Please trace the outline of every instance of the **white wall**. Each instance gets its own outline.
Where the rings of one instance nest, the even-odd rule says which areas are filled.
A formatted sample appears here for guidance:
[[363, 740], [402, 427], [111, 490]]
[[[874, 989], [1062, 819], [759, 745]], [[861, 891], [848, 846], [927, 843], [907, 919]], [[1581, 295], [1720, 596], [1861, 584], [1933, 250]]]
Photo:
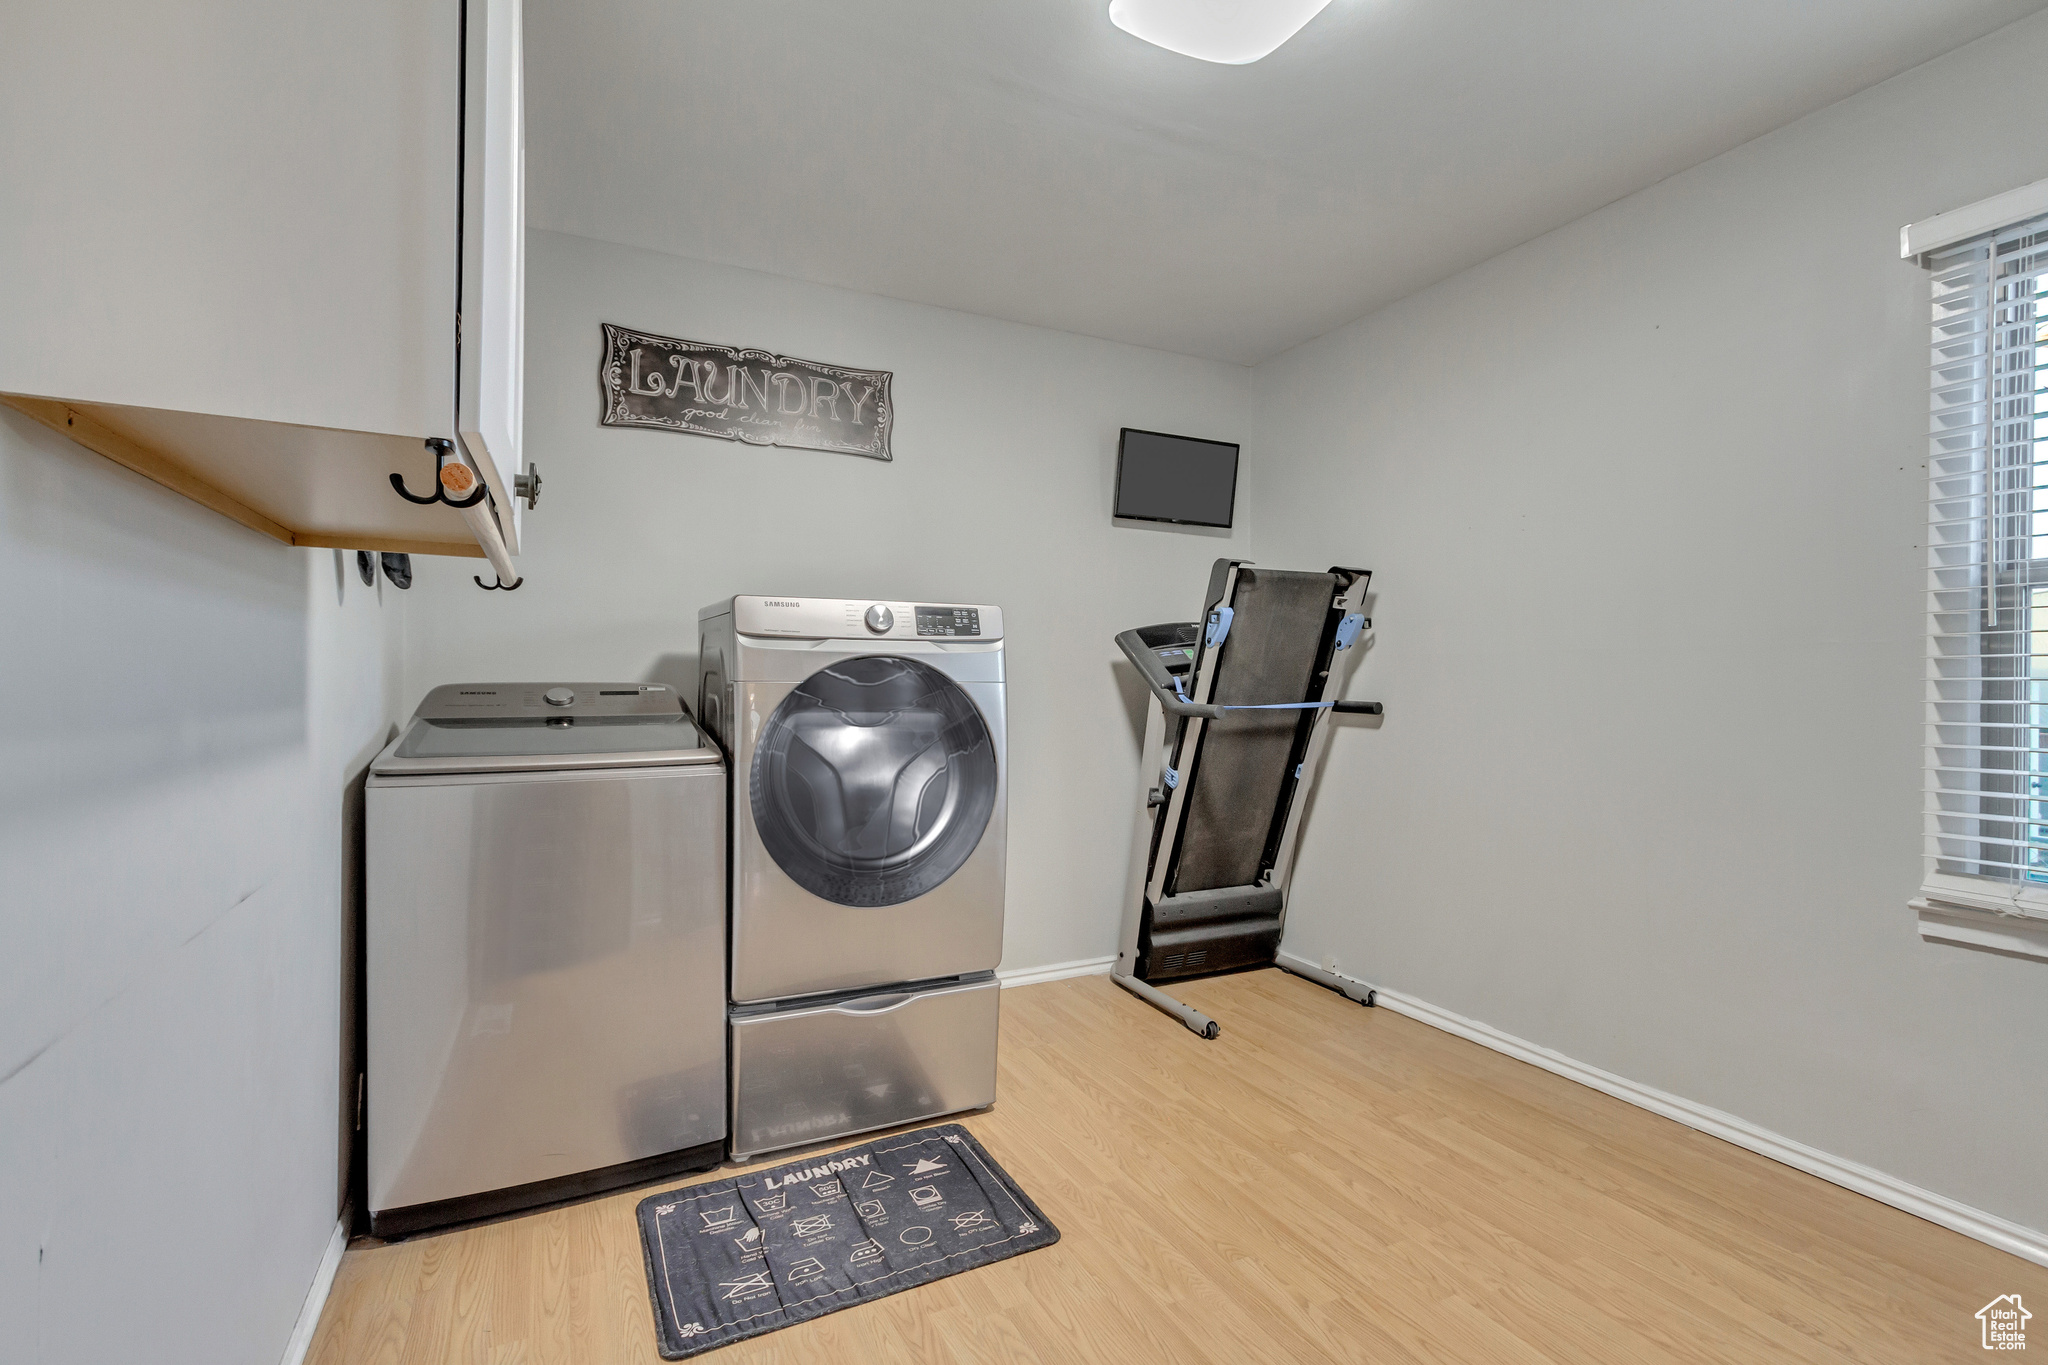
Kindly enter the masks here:
[[1310, 823], [1294, 891], [1289, 948], [1625, 1076], [1703, 1103], [2035, 1228], [2048, 1228], [2048, 966], [1919, 942], [1907, 903], [1919, 881], [1928, 335], [1927, 278], [1896, 255], [1898, 226], [2048, 174], [2048, 148], [2022, 132], [2042, 123], [2048, 17], [2035, 17], [1822, 111], [1261, 366], [1254, 378], [1269, 441], [1255, 536], [1291, 563], [1361, 562], [1375, 569], [1377, 642], [1350, 692], [1388, 703], [1384, 729], [1340, 731]]
[[[473, 565], [421, 560], [406, 648], [405, 707], [442, 682], [546, 678], [665, 679], [694, 693], [697, 611], [735, 593], [989, 602], [1003, 607], [1007, 640], [1011, 809], [1006, 967], [1036, 966], [1114, 953], [1136, 771], [1138, 709], [1112, 670], [1117, 630], [1194, 615], [1213, 558], [1248, 554], [1243, 509], [1258, 496], [1255, 462], [1242, 483], [1236, 536], [1114, 524], [1109, 517], [1118, 428], [1126, 425], [1238, 440], [1248, 423], [1247, 369], [539, 231], [529, 238], [525, 449], [545, 478], [519, 562], [527, 583], [513, 594], [477, 590]], [[601, 428], [597, 378], [602, 323], [894, 372], [895, 461], [746, 445], [668, 432]]]
[[395, 613], [330, 552], [288, 549], [244, 529], [0, 409], [0, 690], [10, 702], [0, 714], [0, 1359], [90, 1365], [133, 1356], [198, 1365], [278, 1361], [334, 1225], [339, 1199], [345, 786], [383, 740], [396, 704]]

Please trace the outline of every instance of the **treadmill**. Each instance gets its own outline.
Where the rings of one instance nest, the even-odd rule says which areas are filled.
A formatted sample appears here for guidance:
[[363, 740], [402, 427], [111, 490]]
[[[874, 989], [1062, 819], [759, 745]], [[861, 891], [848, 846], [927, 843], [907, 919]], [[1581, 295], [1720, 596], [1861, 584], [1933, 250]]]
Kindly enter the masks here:
[[1334, 671], [1370, 624], [1363, 611], [1371, 571], [1337, 566], [1321, 573], [1265, 569], [1244, 560], [1218, 559], [1209, 578], [1202, 620], [1127, 629], [1115, 638], [1151, 692], [1142, 758], [1141, 789], [1114, 981], [1208, 1038], [1217, 1038], [1221, 1025], [1158, 988], [1177, 979], [1276, 965], [1305, 794], [1328, 744], [1330, 713], [1382, 715], [1382, 704], [1324, 699]]

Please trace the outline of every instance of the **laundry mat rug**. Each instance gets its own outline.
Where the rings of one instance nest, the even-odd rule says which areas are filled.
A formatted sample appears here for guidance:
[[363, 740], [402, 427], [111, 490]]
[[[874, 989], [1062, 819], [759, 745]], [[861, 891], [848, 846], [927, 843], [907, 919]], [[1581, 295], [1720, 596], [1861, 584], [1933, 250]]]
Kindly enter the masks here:
[[1055, 1243], [1060, 1233], [963, 1126], [946, 1123], [762, 1171], [652, 1196], [637, 1206], [661, 1356], [679, 1359]]

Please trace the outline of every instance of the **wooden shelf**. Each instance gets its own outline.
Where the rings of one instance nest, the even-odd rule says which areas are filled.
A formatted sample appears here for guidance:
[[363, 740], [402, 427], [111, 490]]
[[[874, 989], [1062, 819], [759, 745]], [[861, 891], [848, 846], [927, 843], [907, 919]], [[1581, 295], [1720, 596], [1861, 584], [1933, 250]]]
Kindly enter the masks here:
[[348, 431], [170, 410], [78, 402], [28, 395], [0, 394], [0, 402], [95, 452], [250, 529], [297, 546], [481, 558], [485, 555], [457, 510], [407, 503], [390, 487], [389, 474], [399, 472], [416, 492], [433, 488], [434, 460], [418, 437]]

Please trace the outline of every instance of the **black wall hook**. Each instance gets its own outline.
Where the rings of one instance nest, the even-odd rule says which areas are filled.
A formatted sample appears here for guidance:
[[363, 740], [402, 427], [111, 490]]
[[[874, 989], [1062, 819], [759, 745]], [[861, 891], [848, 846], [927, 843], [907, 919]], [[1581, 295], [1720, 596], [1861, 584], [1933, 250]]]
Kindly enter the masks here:
[[511, 584], [506, 584], [501, 581], [490, 584], [484, 584], [479, 575], [473, 575], [473, 581], [481, 588], [488, 591], [510, 591], [518, 589], [523, 583], [523, 576], [514, 580]]
[[424, 446], [436, 456], [433, 496], [420, 496], [409, 491], [402, 475], [394, 472], [390, 476], [390, 482], [397, 493], [410, 502], [423, 505], [442, 503], [459, 510], [477, 505], [487, 496], [488, 486], [480, 481], [476, 492], [466, 499], [458, 501], [448, 497], [439, 477], [441, 469], [454, 450], [454, 443], [446, 438], [426, 438]]

